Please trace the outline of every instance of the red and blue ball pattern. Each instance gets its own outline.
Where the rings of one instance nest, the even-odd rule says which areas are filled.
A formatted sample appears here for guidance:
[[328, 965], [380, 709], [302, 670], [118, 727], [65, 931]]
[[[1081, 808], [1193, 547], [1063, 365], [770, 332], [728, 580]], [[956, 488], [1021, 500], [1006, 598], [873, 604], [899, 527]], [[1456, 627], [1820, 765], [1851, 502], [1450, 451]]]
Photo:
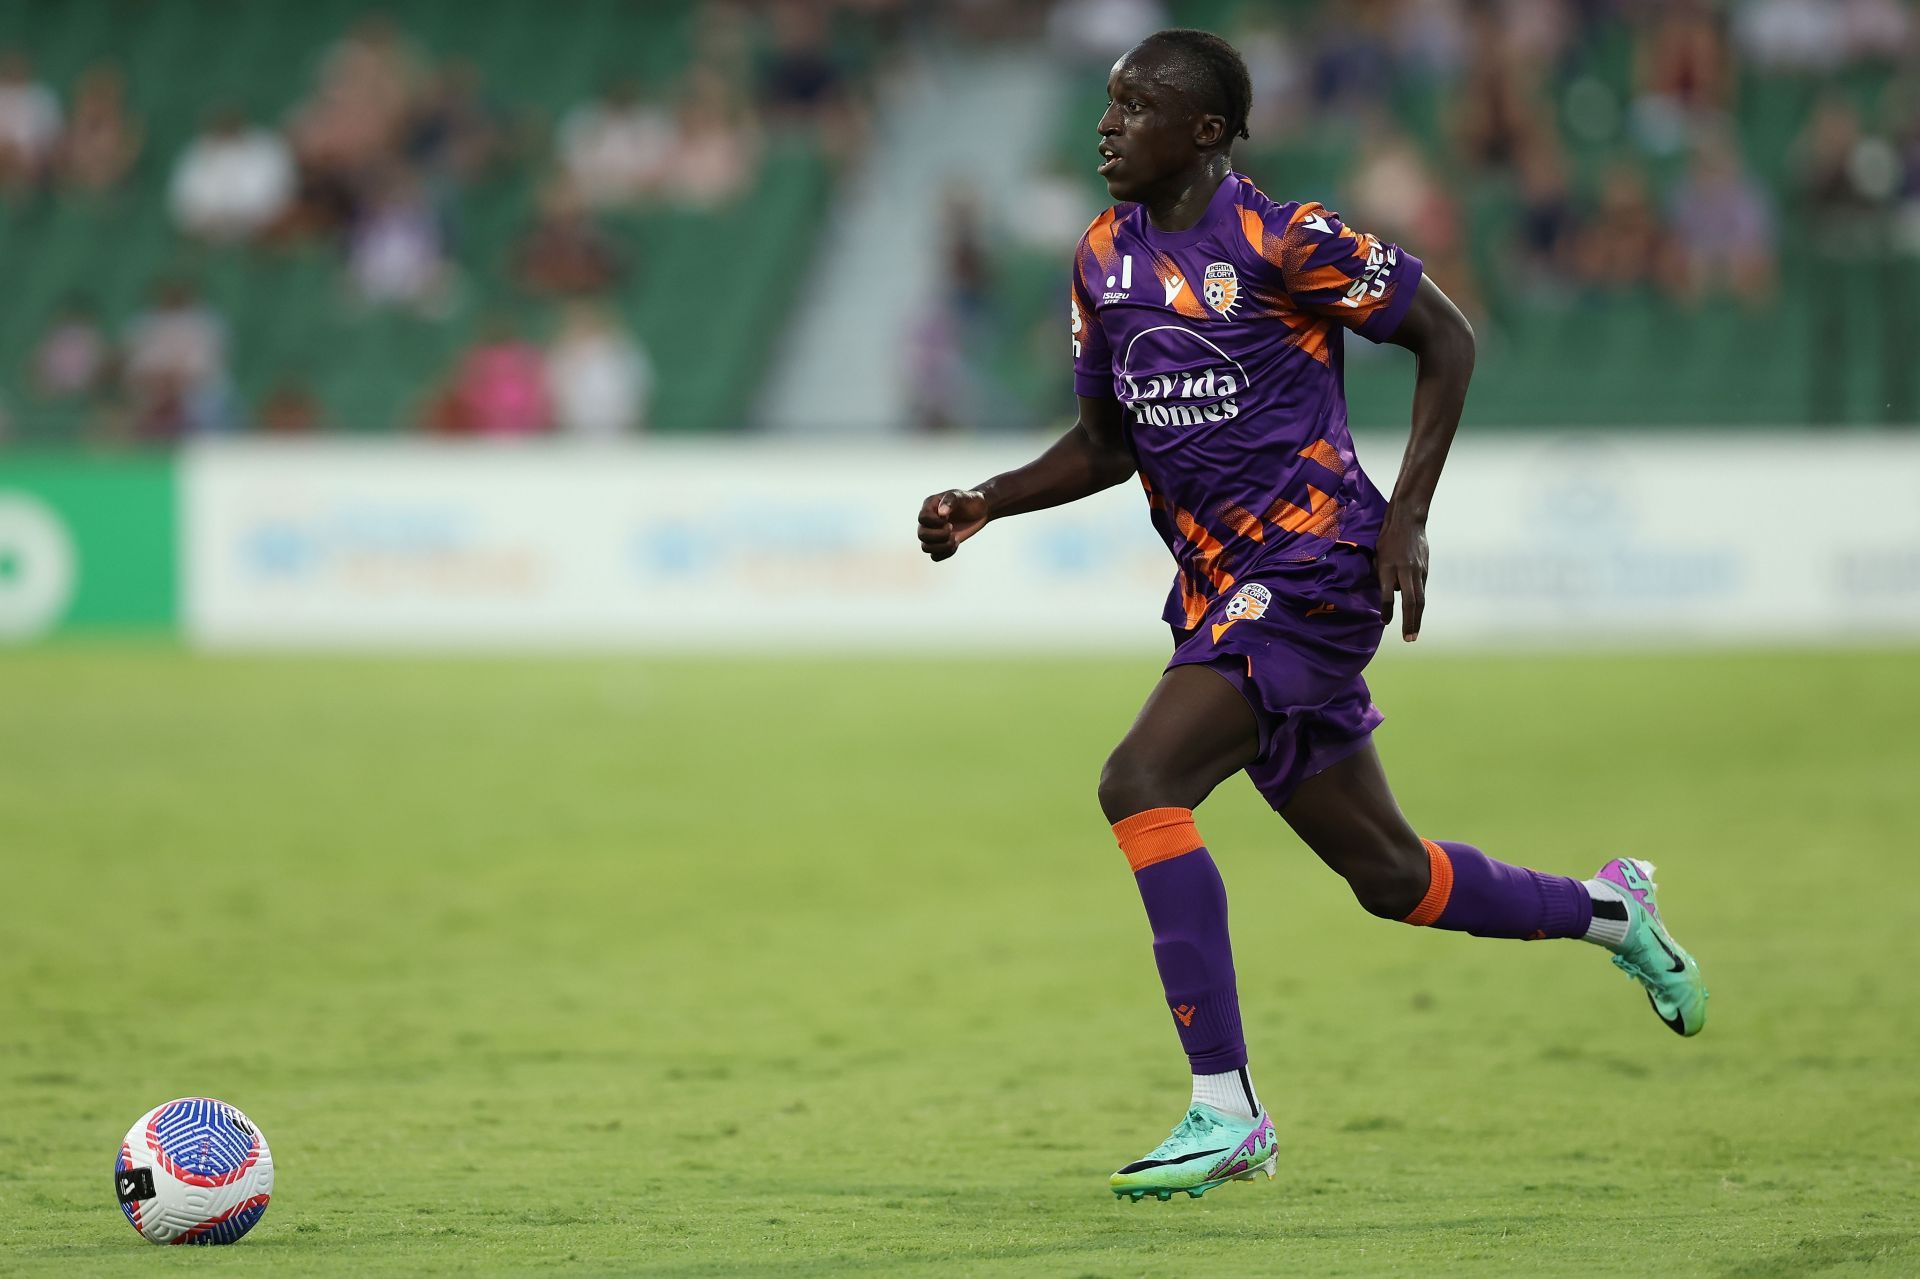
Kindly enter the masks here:
[[155, 1197], [121, 1200], [122, 1210], [135, 1229], [150, 1239], [178, 1244], [226, 1244], [241, 1238], [262, 1218], [271, 1199], [272, 1160], [259, 1130], [236, 1108], [211, 1098], [184, 1098], [164, 1104], [136, 1123], [119, 1150], [115, 1168], [117, 1187], [131, 1169], [151, 1168]]

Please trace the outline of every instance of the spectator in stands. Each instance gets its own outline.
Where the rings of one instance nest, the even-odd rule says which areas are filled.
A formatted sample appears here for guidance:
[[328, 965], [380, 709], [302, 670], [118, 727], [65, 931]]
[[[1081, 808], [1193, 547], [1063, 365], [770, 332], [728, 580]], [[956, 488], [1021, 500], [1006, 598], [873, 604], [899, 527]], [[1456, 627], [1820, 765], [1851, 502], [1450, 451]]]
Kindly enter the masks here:
[[984, 425], [994, 419], [995, 388], [987, 375], [986, 348], [991, 339], [991, 269], [977, 191], [965, 184], [955, 184], [945, 193], [939, 229], [940, 271], [932, 298], [914, 325], [909, 342], [910, 412], [917, 428], [931, 432]]
[[[1862, 346], [1871, 347], [1877, 330], [1900, 329], [1899, 321], [1884, 322], [1899, 312], [1871, 291], [1847, 286], [1867, 264], [1884, 271], [1901, 175], [1899, 154], [1888, 140], [1868, 132], [1852, 102], [1842, 93], [1831, 90], [1820, 99], [1793, 147], [1797, 223], [1813, 230], [1796, 250], [1820, 282], [1806, 300], [1813, 343], [1808, 411], [1811, 420], [1823, 422], [1843, 419], [1851, 368]], [[1905, 377], [1887, 377], [1881, 383], [1890, 400], [1909, 401], [1911, 394], [1896, 388]]]
[[398, 149], [415, 104], [425, 85], [425, 60], [390, 17], [376, 13], [364, 17], [322, 57], [314, 105], [316, 126], [334, 132], [333, 141], [346, 149], [354, 160], [375, 160]]
[[1575, 32], [1577, 7], [1593, 8], [1595, 3], [1609, 0], [1579, 0], [1578, 4], [1563, 0], [1499, 0], [1495, 6], [1502, 29], [1503, 42], [1510, 57], [1548, 76], [1558, 69], [1569, 51]]
[[1368, 126], [1345, 177], [1342, 209], [1354, 222], [1392, 240], [1421, 244], [1424, 253], [1427, 242], [1419, 233], [1425, 211], [1445, 196], [1439, 180], [1420, 148], [1398, 126], [1376, 118]]
[[1400, 6], [1392, 24], [1393, 53], [1396, 64], [1419, 80], [1449, 84], [1455, 82], [1470, 60], [1473, 36], [1469, 29], [1466, 7], [1461, 0], [1408, 0]]
[[1865, 132], [1860, 116], [1845, 95], [1830, 93], [1822, 97], [1795, 145], [1796, 187], [1810, 224], [1821, 229], [1813, 247], [1816, 254], [1844, 259], [1875, 252], [1883, 214], [1899, 191], [1902, 165], [1896, 149], [1886, 139]]
[[363, 185], [400, 154], [424, 83], [424, 62], [390, 19], [376, 15], [363, 19], [322, 57], [313, 93], [292, 113], [288, 130], [298, 167], [298, 200], [285, 229], [287, 236], [328, 236], [347, 230], [354, 222]]
[[446, 235], [443, 221], [422, 179], [396, 162], [378, 177], [355, 222], [349, 241], [349, 273], [359, 298], [369, 304], [406, 306], [428, 315], [442, 313], [450, 300], [452, 269], [446, 257]]
[[564, 434], [586, 440], [608, 440], [644, 430], [653, 387], [653, 367], [644, 349], [603, 304], [576, 301], [566, 308], [561, 328], [546, 352], [546, 379], [557, 427]]
[[1474, 9], [1469, 62], [1453, 104], [1451, 123], [1458, 152], [1469, 169], [1498, 172], [1511, 170], [1541, 124], [1543, 112], [1535, 69], [1517, 56], [1488, 5]]
[[595, 223], [577, 191], [563, 178], [552, 181], [542, 195], [538, 217], [522, 236], [514, 253], [514, 275], [521, 287], [532, 293], [553, 296], [579, 296], [606, 292], [622, 277], [627, 267], [616, 243]]
[[1542, 299], [1562, 295], [1565, 285], [1574, 275], [1575, 213], [1558, 135], [1551, 129], [1539, 129], [1530, 134], [1518, 158], [1517, 183], [1519, 201], [1518, 236], [1515, 277], [1520, 289]]
[[1576, 272], [1585, 284], [1601, 293], [1613, 293], [1671, 283], [1669, 242], [1642, 171], [1630, 161], [1617, 160], [1603, 172], [1589, 214], [1576, 232], [1572, 249]]
[[274, 131], [251, 125], [238, 110], [226, 109], [215, 112], [175, 166], [170, 189], [170, 208], [179, 227], [188, 234], [210, 242], [242, 242], [259, 238], [287, 211], [294, 194], [296, 177], [292, 157], [284, 141]]
[[488, 319], [482, 338], [462, 356], [446, 389], [429, 408], [428, 429], [441, 433], [499, 437], [527, 436], [547, 431], [552, 423], [546, 386], [543, 355], [538, 347], [518, 335], [509, 320], [497, 315]]
[[962, 335], [954, 315], [945, 307], [933, 306], [917, 317], [909, 334], [906, 357], [908, 372], [908, 420], [915, 429], [929, 434], [940, 433], [979, 423], [984, 417], [977, 392], [977, 371], [968, 365]]
[[714, 208], [730, 203], [748, 188], [758, 167], [761, 147], [758, 130], [746, 106], [722, 76], [712, 68], [695, 67], [683, 87], [676, 114], [673, 141], [661, 184], [662, 193], [676, 203], [697, 208]]
[[409, 162], [434, 177], [462, 184], [473, 182], [494, 166], [509, 142], [508, 131], [486, 96], [483, 77], [474, 62], [453, 58], [438, 70], [412, 112], [406, 131], [405, 153]]
[[61, 143], [60, 162], [61, 179], [69, 190], [91, 194], [103, 193], [119, 185], [138, 157], [144, 140], [140, 126], [126, 114], [124, 77], [116, 65], [104, 63], [92, 67], [82, 76], [76, 90], [71, 119]]
[[1264, 4], [1243, 5], [1230, 38], [1248, 66], [1252, 93], [1252, 109], [1247, 123], [1254, 147], [1263, 149], [1298, 133], [1305, 121], [1304, 99], [1308, 83], [1305, 63], [1285, 23]]
[[30, 360], [34, 393], [45, 399], [58, 401], [91, 398], [108, 390], [112, 384], [114, 356], [111, 344], [93, 303], [85, 296], [75, 295], [66, 298], [34, 349]]
[[773, 48], [761, 70], [759, 88], [760, 109], [775, 127], [800, 127], [814, 132], [831, 158], [842, 163], [856, 152], [864, 136], [866, 120], [851, 91], [850, 80], [831, 49], [827, 8], [816, 0], [778, 0], [771, 9]]
[[1391, 40], [1391, 14], [1386, 0], [1354, 0], [1323, 16], [1317, 32], [1310, 76], [1312, 98], [1322, 115], [1375, 110], [1380, 104], [1382, 87], [1392, 83], [1394, 73]]
[[1356, 164], [1347, 181], [1354, 223], [1392, 242], [1416, 246], [1425, 264], [1470, 319], [1484, 314], [1475, 278], [1466, 256], [1461, 213], [1455, 196], [1430, 163], [1424, 150], [1397, 127], [1376, 120], [1364, 135]]
[[1841, 0], [1840, 7], [1844, 15], [1849, 53], [1856, 62], [1894, 64], [1913, 53], [1915, 26], [1913, 7], [1898, 0]]
[[1669, 155], [1680, 151], [1703, 130], [1716, 127], [1732, 106], [1735, 79], [1731, 54], [1723, 30], [1723, 19], [1703, 0], [1670, 0], [1640, 35], [1635, 52], [1636, 99], [1632, 110], [1641, 144], [1656, 154]]
[[1690, 169], [1672, 192], [1669, 213], [1669, 233], [1680, 248], [1685, 295], [1695, 299], [1725, 290], [1750, 305], [1769, 301], [1775, 284], [1773, 210], [1767, 193], [1745, 168], [1729, 137], [1714, 131], [1697, 145]]
[[829, 37], [828, 10], [816, 0], [778, 0], [770, 7], [773, 46], [761, 73], [761, 98], [763, 106], [774, 116], [808, 118], [833, 104], [845, 92], [844, 75], [833, 54]]
[[559, 137], [561, 164], [570, 183], [590, 207], [603, 208], [636, 204], [653, 194], [669, 174], [677, 139], [673, 119], [659, 107], [644, 100], [632, 80], [621, 80], [610, 86], [600, 97], [573, 109], [561, 122]]
[[148, 440], [176, 439], [186, 434], [225, 428], [230, 414], [227, 333], [225, 324], [184, 281], [166, 281], [155, 287], [152, 305], [130, 323], [125, 340], [125, 383], [135, 437]]
[[941, 236], [943, 265], [942, 278], [949, 307], [969, 329], [987, 322], [993, 291], [991, 259], [978, 191], [965, 183], [957, 183], [948, 189], [943, 202]]
[[0, 195], [16, 194], [37, 188], [44, 179], [60, 135], [62, 117], [58, 99], [48, 86], [35, 80], [32, 66], [23, 54], [11, 50], [0, 54]]

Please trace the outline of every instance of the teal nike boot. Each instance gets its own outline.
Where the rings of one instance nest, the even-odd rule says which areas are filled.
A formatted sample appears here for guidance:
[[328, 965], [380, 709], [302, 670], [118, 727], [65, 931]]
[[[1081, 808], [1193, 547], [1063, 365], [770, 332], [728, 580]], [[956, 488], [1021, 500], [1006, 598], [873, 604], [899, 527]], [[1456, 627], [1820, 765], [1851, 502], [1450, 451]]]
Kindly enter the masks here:
[[1255, 1120], [1243, 1120], [1196, 1101], [1165, 1141], [1143, 1158], [1114, 1172], [1109, 1183], [1115, 1195], [1136, 1202], [1150, 1194], [1165, 1202], [1180, 1190], [1193, 1199], [1230, 1180], [1252, 1181], [1256, 1171], [1264, 1171], [1271, 1180], [1277, 1168], [1277, 1143], [1271, 1119], [1264, 1111]]
[[1596, 877], [1613, 885], [1626, 901], [1629, 916], [1627, 936], [1613, 958], [1613, 963], [1638, 981], [1645, 990], [1656, 1013], [1669, 1028], [1683, 1036], [1697, 1035], [1705, 1026], [1708, 995], [1698, 963], [1674, 941], [1664, 925], [1657, 906], [1651, 863], [1620, 857], [1602, 868]]

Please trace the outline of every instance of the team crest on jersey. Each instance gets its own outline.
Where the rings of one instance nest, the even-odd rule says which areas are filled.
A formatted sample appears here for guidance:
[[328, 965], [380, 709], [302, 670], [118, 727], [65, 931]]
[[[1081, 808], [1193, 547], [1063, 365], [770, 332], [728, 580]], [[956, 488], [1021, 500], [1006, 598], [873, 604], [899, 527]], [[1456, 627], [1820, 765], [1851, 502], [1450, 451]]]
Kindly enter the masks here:
[[1240, 620], [1257, 621], [1264, 617], [1272, 601], [1271, 591], [1259, 583], [1248, 583], [1241, 586], [1230, 599], [1224, 611], [1225, 620], [1212, 626], [1212, 637], [1217, 644], [1224, 631]]
[[1234, 268], [1230, 263], [1218, 261], [1209, 265], [1205, 270], [1202, 293], [1203, 298], [1212, 309], [1224, 317], [1231, 318], [1240, 300], [1240, 283]]

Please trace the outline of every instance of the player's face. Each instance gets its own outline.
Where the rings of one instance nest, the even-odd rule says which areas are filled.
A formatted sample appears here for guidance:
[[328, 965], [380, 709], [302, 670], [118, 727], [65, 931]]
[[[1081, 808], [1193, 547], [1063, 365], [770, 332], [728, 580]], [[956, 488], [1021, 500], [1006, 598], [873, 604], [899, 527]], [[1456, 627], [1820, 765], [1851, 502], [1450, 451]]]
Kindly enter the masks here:
[[1115, 201], [1129, 202], [1142, 201], [1152, 190], [1190, 168], [1199, 156], [1195, 135], [1196, 115], [1185, 94], [1159, 74], [1151, 61], [1135, 51], [1123, 57], [1112, 69], [1107, 86], [1108, 104], [1098, 124], [1100, 162], [1098, 169]]

